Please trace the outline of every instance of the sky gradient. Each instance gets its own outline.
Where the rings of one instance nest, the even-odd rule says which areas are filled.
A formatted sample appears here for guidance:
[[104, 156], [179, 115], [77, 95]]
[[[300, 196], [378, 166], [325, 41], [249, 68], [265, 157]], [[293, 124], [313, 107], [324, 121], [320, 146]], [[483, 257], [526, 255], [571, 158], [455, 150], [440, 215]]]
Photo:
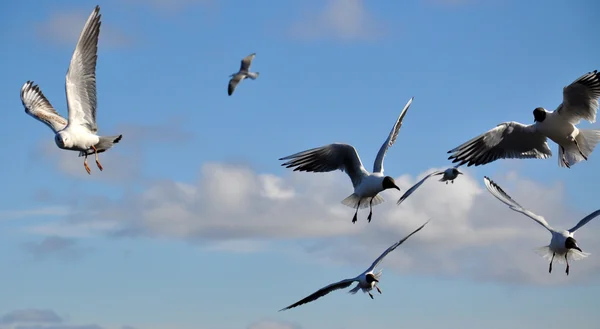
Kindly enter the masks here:
[[[278, 158], [335, 141], [354, 144], [368, 170], [405, 102], [415, 96], [396, 141], [385, 157], [385, 173], [394, 177], [403, 192], [432, 170], [448, 168], [447, 151], [504, 121], [533, 122], [532, 109], [541, 106], [553, 111], [562, 101], [562, 88], [586, 72], [600, 69], [598, 1], [434, 0], [396, 1], [328, 0], [266, 1], [168, 0], [66, 1], [0, 3], [0, 108], [4, 112], [0, 210], [0, 257], [5, 265], [0, 272], [0, 329], [361, 329], [368, 326], [381, 329], [488, 328], [596, 329], [600, 319], [596, 306], [600, 292], [600, 220], [592, 221], [576, 234], [577, 242], [591, 257], [573, 263], [568, 278], [561, 263], [549, 275], [547, 262], [533, 251], [549, 243], [550, 235], [533, 221], [507, 208], [484, 189], [483, 176], [487, 175], [525, 207], [546, 218], [555, 227], [568, 228], [600, 206], [592, 187], [600, 183], [600, 150], [570, 169], [559, 168], [556, 144], [548, 142], [555, 156], [547, 160], [500, 160], [481, 167], [460, 168], [466, 173], [451, 185], [429, 180], [398, 207], [400, 191], [384, 191], [386, 202], [373, 208], [373, 222], [367, 223], [368, 210], [359, 211], [357, 224], [351, 225], [353, 210], [339, 203], [352, 192], [349, 178], [342, 172], [322, 174], [296, 173], [280, 166]], [[103, 173], [91, 162], [92, 175], [88, 176], [77, 153], [59, 150], [49, 129], [25, 114], [18, 94], [25, 81], [33, 79], [59, 113], [66, 117], [65, 76], [76, 41], [88, 15], [98, 3], [102, 14], [97, 70], [99, 133], [107, 135], [124, 134], [120, 143], [100, 156]], [[330, 283], [362, 273], [383, 250], [431, 218], [431, 223], [384, 259], [380, 295], [350, 294], [339, 290], [313, 303], [283, 312], [276, 311]], [[227, 96], [228, 76], [238, 70], [240, 59], [256, 51], [251, 70], [260, 72], [259, 79], [242, 81], [232, 97]], [[581, 122], [580, 128], [598, 127], [598, 123]]]

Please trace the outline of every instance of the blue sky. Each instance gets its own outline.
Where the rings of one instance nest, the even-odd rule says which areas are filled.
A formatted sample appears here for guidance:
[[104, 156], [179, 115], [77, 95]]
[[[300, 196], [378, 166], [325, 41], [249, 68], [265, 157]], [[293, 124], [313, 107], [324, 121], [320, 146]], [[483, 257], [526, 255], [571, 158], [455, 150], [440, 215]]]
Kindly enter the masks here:
[[[600, 181], [598, 153], [570, 169], [559, 168], [556, 156], [548, 160], [503, 160], [475, 168], [464, 168], [466, 175], [449, 186], [430, 180], [399, 207], [394, 202], [401, 194], [384, 191], [385, 203], [374, 208], [373, 222], [366, 224], [367, 211], [360, 211], [358, 223], [351, 225], [353, 210], [339, 203], [352, 192], [345, 173], [297, 174], [280, 166], [279, 157], [332, 142], [354, 144], [368, 169], [407, 99], [415, 97], [397, 140], [386, 155], [385, 168], [404, 191], [430, 171], [449, 166], [446, 151], [506, 120], [533, 123], [532, 110], [540, 105], [552, 111], [562, 101], [562, 88], [583, 74], [600, 68], [598, 3], [591, 1], [418, 0], [409, 2], [344, 0], [300, 1], [135, 0], [90, 2], [72, 1], [3, 4], [0, 13], [1, 45], [0, 107], [5, 115], [0, 207], [0, 257], [4, 262], [0, 276], [0, 329], [300, 329], [413, 328], [595, 328], [600, 319], [593, 306], [600, 292], [599, 223], [593, 221], [576, 235], [581, 247], [593, 255], [573, 264], [568, 278], [560, 264], [548, 275], [547, 262], [532, 250], [548, 243], [550, 237], [532, 221], [506, 208], [483, 189], [482, 177], [487, 174], [524, 206], [543, 216], [554, 226], [567, 228], [598, 207], [597, 196], [588, 191]], [[76, 153], [57, 149], [49, 129], [25, 114], [18, 95], [24, 82], [34, 80], [61, 114], [66, 115], [64, 79], [79, 32], [96, 3], [101, 6], [102, 19], [97, 70], [98, 122], [101, 134], [124, 134], [121, 143], [100, 156], [105, 171], [101, 172], [91, 162], [92, 176], [86, 174]], [[341, 291], [287, 312], [275, 312], [327, 284], [362, 272], [380, 252], [430, 218], [431, 223], [384, 260], [380, 295], [373, 300], [361, 293], [353, 296]], [[241, 82], [232, 98], [226, 95], [228, 76], [239, 68], [240, 59], [256, 51], [252, 69], [261, 73], [257, 80]], [[582, 121], [581, 128], [598, 127]]]

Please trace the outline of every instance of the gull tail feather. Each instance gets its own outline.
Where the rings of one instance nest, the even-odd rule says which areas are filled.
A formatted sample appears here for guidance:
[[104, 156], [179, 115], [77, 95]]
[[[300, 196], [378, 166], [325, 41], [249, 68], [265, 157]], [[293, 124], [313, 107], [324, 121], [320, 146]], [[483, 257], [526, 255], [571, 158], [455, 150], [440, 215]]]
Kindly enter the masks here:
[[[369, 207], [370, 200], [371, 198], [369, 197], [365, 198], [361, 198], [357, 195], [354, 193], [349, 196], [340, 202], [343, 204], [349, 207], [356, 209], [358, 206], [359, 201], [360, 201], [360, 205], [359, 209], [363, 209]], [[385, 200], [384, 198], [379, 195], [377, 195], [373, 198], [372, 205], [374, 206], [378, 205], [384, 202]]]
[[[122, 135], [117, 135], [119, 136], [100, 136], [99, 142], [95, 145], [98, 154], [104, 152], [112, 147], [116, 144], [122, 139]], [[94, 150], [90, 148], [85, 152], [81, 152], [80, 151], [79, 156], [92, 155], [94, 154]]]
[[[570, 249], [567, 255], [567, 259], [570, 261], [575, 261], [580, 260], [587, 257], [592, 254], [585, 252], [580, 252], [574, 249]], [[541, 256], [545, 259], [549, 261], [552, 259], [553, 252], [549, 246], [545, 246], [534, 249], [537, 254]], [[564, 254], [556, 254], [554, 258], [554, 263], [565, 264]]]
[[253, 80], [257, 79], [260, 74], [260, 72], [248, 72], [247, 76], [251, 79]]
[[360, 284], [357, 283], [355, 287], [349, 291], [347, 292], [351, 294], [356, 294], [360, 289]]
[[[584, 129], [580, 129], [578, 134], [576, 140], [582, 153], [588, 158], [591, 154], [600, 141], [600, 130]], [[559, 147], [559, 166], [566, 167], [566, 165], [562, 162], [563, 154], [567, 160], [570, 166], [575, 164], [584, 160], [583, 156], [579, 152], [579, 151], [575, 145], [569, 145], [568, 147], [564, 147], [564, 154], [561, 147]]]

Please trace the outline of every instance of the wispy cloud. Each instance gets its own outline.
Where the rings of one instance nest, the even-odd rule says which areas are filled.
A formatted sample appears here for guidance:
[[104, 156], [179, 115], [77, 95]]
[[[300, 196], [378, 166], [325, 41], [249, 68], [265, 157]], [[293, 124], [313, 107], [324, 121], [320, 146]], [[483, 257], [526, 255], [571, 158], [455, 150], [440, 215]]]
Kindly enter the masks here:
[[[79, 10], [66, 10], [58, 12], [54, 12], [48, 19], [38, 24], [35, 29], [37, 34], [42, 41], [53, 43], [59, 45], [69, 46], [74, 48], [87, 19], [93, 8], [91, 7], [89, 11]], [[132, 45], [133, 39], [125, 33], [111, 25], [106, 24], [103, 20], [99, 40], [99, 47], [126, 47]]]
[[[394, 202], [400, 194], [387, 191], [382, 194], [389, 201], [374, 208], [373, 223], [367, 225], [364, 212], [359, 212], [359, 222], [353, 226], [351, 221], [353, 210], [339, 203], [351, 191], [345, 174], [320, 174], [293, 173], [283, 176], [257, 173], [245, 166], [215, 163], [202, 166], [200, 179], [193, 183], [164, 180], [148, 182], [144, 191], [128, 191], [120, 201], [115, 199], [81, 201], [65, 220], [46, 224], [44, 229], [53, 235], [100, 234], [112, 236], [142, 236], [183, 240], [232, 251], [267, 248], [281, 239], [295, 239], [295, 247], [285, 252], [307, 255], [306, 261], [322, 261], [332, 264], [350, 264], [364, 266], [392, 243], [431, 218], [432, 222], [396, 254], [401, 254], [386, 262], [386, 266], [400, 272], [449, 277], [468, 275], [477, 280], [484, 280], [537, 283], [565, 283], [565, 276], [539, 274], [546, 271], [547, 262], [533, 252], [534, 248], [548, 244], [549, 235], [537, 225], [508, 209], [485, 191], [481, 179], [470, 176], [468, 171], [453, 184], [446, 185], [435, 181], [428, 181], [398, 208]], [[564, 191], [561, 185], [545, 186], [512, 174], [493, 178], [521, 204], [548, 217], [552, 225], [569, 227], [585, 214], [573, 212], [564, 205]], [[600, 268], [600, 259], [588, 258], [577, 263], [577, 268], [568, 279], [590, 279]], [[592, 237], [599, 232], [590, 226], [578, 233], [582, 245], [588, 250], [600, 249], [600, 244]], [[397, 177], [398, 186], [404, 191], [430, 171], [444, 168], [432, 168], [414, 177], [407, 175]], [[40, 226], [31, 228], [40, 232]]]
[[287, 322], [275, 320], [262, 320], [257, 322], [256, 322], [249, 325], [247, 329], [301, 329], [301, 327], [297, 325]]
[[49, 236], [37, 243], [28, 243], [24, 246], [26, 250], [39, 260], [45, 259], [53, 256], [58, 257], [64, 260], [74, 260], [79, 258], [83, 250], [76, 244], [76, 240], [72, 238], [67, 238], [55, 236]]
[[4, 324], [25, 323], [59, 323], [63, 321], [61, 317], [53, 311], [48, 309], [23, 309], [19, 310], [15, 310], [5, 314], [0, 319], [0, 323]]
[[312, 15], [307, 15], [298, 21], [293, 23], [289, 31], [291, 36], [303, 39], [313, 39], [326, 38], [337, 39], [345, 41], [364, 40], [372, 40], [382, 37], [385, 33], [386, 28], [381, 19], [376, 18], [366, 9], [364, 0], [328, 0], [322, 2], [326, 4], [320, 11]]
[[11, 220], [29, 217], [34, 216], [63, 216], [69, 213], [69, 207], [59, 206], [50, 206], [48, 207], [44, 207], [31, 209], [15, 210], [0, 210], [0, 220]]

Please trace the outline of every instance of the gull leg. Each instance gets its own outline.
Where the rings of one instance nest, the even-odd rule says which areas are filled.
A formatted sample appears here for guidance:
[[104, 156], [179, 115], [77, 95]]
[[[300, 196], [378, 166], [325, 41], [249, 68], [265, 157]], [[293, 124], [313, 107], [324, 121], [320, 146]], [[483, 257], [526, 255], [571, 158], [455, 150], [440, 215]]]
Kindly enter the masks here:
[[103, 168], [99, 161], [99, 159], [96, 147], [93, 145], [92, 144], [93, 151], [94, 149], [95, 156], [95, 160], [98, 167], [102, 172]]
[[91, 175], [91, 171], [87, 163], [87, 153], [84, 158], [84, 168], [86, 169], [87, 173]]
[[567, 252], [564, 257], [565, 257], [566, 265], [567, 263], [566, 267], [566, 271], [565, 271], [568, 276], [569, 274], [569, 267], [570, 267], [567, 256], [568, 254], [568, 252]]
[[381, 295], [382, 293], [382, 292], [378, 286], [375, 286], [377, 290]]
[[373, 198], [370, 199], [370, 205], [369, 203], [370, 208], [370, 212], [367, 219], [368, 219], [369, 224], [370, 223], [372, 216], [372, 206]]
[[574, 143], [576, 146], [579, 152], [583, 158], [587, 161], [588, 159], [583, 153], [581, 150], [577, 141], [574, 137], [573, 139]]
[[372, 300], [373, 299], [374, 299], [373, 295], [369, 292], [368, 293]]
[[352, 220], [352, 223], [355, 223], [357, 220], [357, 214], [358, 210], [360, 207], [360, 201], [361, 201], [360, 199], [357, 205], [356, 210], [356, 211]]
[[448, 185], [448, 181], [446, 181], [445, 184]]
[[551, 273], [552, 269], [552, 263], [555, 256], [555, 253], [553, 253], [549, 266], [549, 273]]

